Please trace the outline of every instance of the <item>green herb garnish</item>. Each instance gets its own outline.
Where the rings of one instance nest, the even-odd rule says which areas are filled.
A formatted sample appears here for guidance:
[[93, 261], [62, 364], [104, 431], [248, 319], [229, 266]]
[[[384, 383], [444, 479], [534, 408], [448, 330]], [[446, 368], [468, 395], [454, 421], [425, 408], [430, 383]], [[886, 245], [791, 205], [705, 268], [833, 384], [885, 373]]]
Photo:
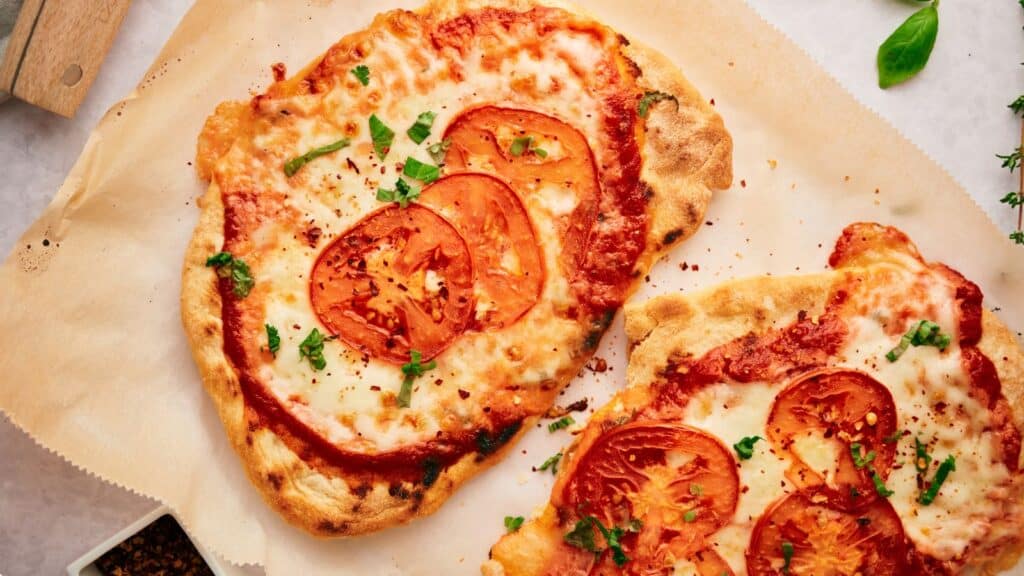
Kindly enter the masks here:
[[545, 471], [551, 469], [553, 475], [557, 473], [559, 464], [561, 459], [563, 455], [562, 452], [559, 452], [545, 460], [543, 464], [538, 468], [538, 471]]
[[575, 423], [574, 419], [570, 416], [565, 416], [549, 424], [548, 427], [549, 432], [554, 432], [558, 430], [566, 428]]
[[861, 453], [862, 445], [859, 443], [855, 442], [850, 444], [849, 448], [856, 468], [861, 469], [868, 465], [876, 458], [876, 454], [874, 451], [870, 451], [862, 457]]
[[685, 512], [683, 516], [683, 520], [687, 523], [692, 523], [696, 520], [697, 512], [694, 508]]
[[427, 152], [435, 163], [439, 165], [443, 165], [448, 151], [452, 143], [451, 138], [446, 138], [441, 141], [427, 147]]
[[697, 483], [691, 483], [689, 487], [689, 491], [691, 495], [699, 497], [703, 495], [704, 491], [702, 485]]
[[287, 177], [291, 177], [309, 162], [319, 157], [336, 151], [348, 146], [350, 142], [349, 138], [344, 138], [333, 143], [311, 150], [300, 156], [294, 158], [288, 161], [284, 165], [284, 171]]
[[403, 381], [397, 401], [399, 407], [407, 407], [410, 405], [413, 381], [421, 376], [427, 371], [436, 368], [436, 361], [432, 360], [426, 363], [422, 363], [422, 354], [418, 351], [414, 350], [410, 350], [410, 361], [401, 367], [404, 377]]
[[524, 522], [525, 521], [524, 517], [520, 516], [513, 517], [511, 516], [506, 516], [504, 519], [504, 524], [506, 529], [508, 533], [512, 533], [518, 531]]
[[951, 454], [941, 463], [927, 491], [922, 494], [919, 498], [919, 502], [923, 505], [930, 505], [938, 495], [938, 491], [947, 478], [950, 472], [955, 471], [955, 459]]
[[629, 560], [622, 549], [620, 539], [627, 530], [635, 532], [640, 529], [639, 521], [630, 521], [626, 529], [614, 526], [610, 529], [604, 527], [602, 523], [593, 516], [586, 516], [575, 523], [574, 529], [563, 537], [567, 543], [574, 546], [597, 554], [603, 551], [596, 546], [594, 530], [595, 526], [605, 540], [608, 549], [612, 550], [613, 561], [620, 567], [626, 564]]
[[753, 454], [753, 447], [756, 442], [763, 439], [759, 436], [754, 436], [750, 437], [745, 437], [732, 446], [741, 460], [747, 460], [751, 458]]
[[318, 371], [323, 370], [327, 364], [323, 353], [324, 349], [324, 345], [327, 339], [317, 328], [314, 328], [300, 344], [299, 348], [300, 358], [307, 358], [314, 369]]
[[215, 268], [218, 277], [231, 280], [232, 291], [236, 298], [243, 299], [249, 294], [255, 283], [249, 267], [243, 260], [235, 258], [228, 252], [220, 252], [207, 259], [206, 266]]
[[894, 492], [886, 487], [884, 482], [878, 473], [873, 469], [871, 469], [872, 474], [871, 478], [877, 494], [882, 497], [887, 498], [894, 494]]
[[417, 144], [421, 144], [430, 135], [432, 126], [437, 114], [433, 112], [428, 111], [420, 114], [413, 125], [407, 131], [407, 136]]
[[396, 182], [395, 189], [391, 190], [382, 188], [378, 189], [376, 197], [377, 201], [390, 202], [396, 202], [403, 208], [407, 207], [409, 203], [419, 197], [421, 190], [417, 187], [412, 186], [404, 180], [398, 179]]
[[914, 463], [915, 467], [919, 473], [925, 473], [927, 472], [932, 461], [932, 457], [927, 453], [927, 445], [921, 442], [919, 438], [915, 436], [915, 458]]
[[647, 118], [651, 106], [656, 103], [661, 101], [670, 100], [674, 102], [678, 111], [679, 103], [677, 97], [671, 94], [658, 91], [647, 91], [641, 98], [638, 105], [638, 115], [643, 118]]
[[363, 65], [359, 65], [352, 69], [351, 72], [358, 80], [363, 86], [367, 86], [369, 82], [370, 70], [367, 66]]
[[403, 174], [412, 179], [421, 181], [425, 184], [429, 184], [437, 180], [440, 175], [440, 170], [438, 166], [423, 163], [409, 156], [404, 165]]
[[534, 145], [534, 139], [531, 135], [530, 136], [515, 138], [510, 146], [509, 152], [512, 156], [519, 157], [527, 153], [531, 153], [541, 158], [546, 158], [548, 154], [547, 151]]
[[876, 60], [880, 87], [884, 89], [903, 82], [913, 77], [923, 69], [929, 60], [938, 32], [938, 0], [912, 14], [879, 47]]
[[897, 443], [903, 434], [902, 430], [897, 429], [890, 435], [883, 438], [881, 442], [888, 444]]
[[951, 342], [950, 335], [941, 333], [939, 325], [929, 320], [921, 320], [911, 327], [911, 329], [902, 336], [898, 345], [886, 353], [886, 358], [891, 362], [897, 361], [907, 350], [911, 345], [915, 347], [922, 346], [936, 346], [940, 351], [945, 349]]
[[577, 521], [573, 529], [569, 532], [565, 534], [564, 539], [566, 543], [581, 549], [596, 553], [600, 551], [595, 544], [594, 531], [593, 529], [595, 520], [592, 517], [588, 516]]
[[781, 544], [781, 548], [784, 561], [781, 571], [784, 575], [789, 573], [791, 561], [794, 553], [794, 547], [792, 543], [788, 541], [783, 541]]
[[268, 342], [268, 349], [275, 358], [278, 351], [279, 351], [281, 342], [277, 328], [269, 324], [265, 324]]
[[384, 160], [389, 152], [394, 140], [395, 133], [374, 114], [369, 118], [369, 127], [374, 148], [379, 159]]

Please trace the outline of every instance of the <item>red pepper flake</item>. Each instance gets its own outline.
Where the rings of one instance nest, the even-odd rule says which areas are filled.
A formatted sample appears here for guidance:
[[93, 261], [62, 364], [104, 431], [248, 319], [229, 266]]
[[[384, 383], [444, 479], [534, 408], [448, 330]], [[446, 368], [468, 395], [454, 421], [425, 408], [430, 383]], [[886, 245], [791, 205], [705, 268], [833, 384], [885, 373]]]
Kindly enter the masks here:
[[600, 357], [594, 357], [588, 365], [587, 367], [592, 371], [596, 373], [602, 373], [606, 372], [608, 368], [607, 361]]
[[316, 248], [318, 242], [322, 235], [322, 229], [318, 227], [314, 226], [308, 229], [304, 232], [307, 242], [311, 248]]
[[459, 388], [458, 393], [460, 397], [460, 398], [464, 400], [469, 398], [471, 394], [467, 391]]
[[381, 389], [381, 387], [377, 385], [371, 385], [370, 388], [371, 391], [380, 391]]
[[741, 179], [740, 184], [742, 188], [746, 188], [747, 185], [745, 179]]

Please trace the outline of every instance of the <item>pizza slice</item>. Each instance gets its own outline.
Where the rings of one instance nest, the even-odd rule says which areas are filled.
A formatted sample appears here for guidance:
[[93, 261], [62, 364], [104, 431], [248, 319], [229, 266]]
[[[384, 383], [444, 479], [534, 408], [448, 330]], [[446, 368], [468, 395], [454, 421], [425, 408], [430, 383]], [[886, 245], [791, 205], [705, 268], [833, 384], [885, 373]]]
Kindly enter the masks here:
[[183, 320], [202, 378], [252, 482], [287, 520], [319, 536], [344, 536], [377, 530], [433, 512], [459, 485], [500, 458], [502, 450], [551, 406], [556, 396], [587, 360], [618, 308], [657, 257], [700, 227], [712, 191], [731, 184], [731, 141], [719, 117], [665, 58], [633, 43], [589, 17], [523, 0], [493, 2], [436, 0], [418, 10], [381, 13], [367, 29], [348, 35], [297, 75], [287, 79], [283, 65], [274, 65], [275, 83], [249, 101], [222, 103], [200, 134], [196, 167], [210, 185], [185, 263], [182, 296]]
[[696, 574], [700, 576], [990, 574], [1012, 566], [1022, 551], [1024, 476], [1021, 472], [1021, 433], [1024, 416], [1024, 356], [1013, 334], [982, 306], [982, 291], [950, 267], [924, 261], [908, 238], [897, 229], [863, 223], [845, 228], [830, 258], [831, 272], [788, 278], [749, 278], [690, 295], [669, 294], [625, 309], [631, 353], [627, 387], [596, 412], [564, 456], [549, 503], [538, 516], [498, 541], [482, 571], [489, 576]]

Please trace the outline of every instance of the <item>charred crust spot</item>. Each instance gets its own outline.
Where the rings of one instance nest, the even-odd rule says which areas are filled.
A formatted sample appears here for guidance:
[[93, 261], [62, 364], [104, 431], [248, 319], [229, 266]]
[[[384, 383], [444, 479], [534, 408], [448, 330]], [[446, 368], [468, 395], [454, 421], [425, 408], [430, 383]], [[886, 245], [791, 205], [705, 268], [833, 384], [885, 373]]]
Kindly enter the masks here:
[[496, 435], [492, 435], [490, 431], [483, 429], [477, 431], [476, 440], [478, 451], [481, 456], [486, 456], [494, 453], [511, 440], [521, 427], [522, 422], [520, 421], [509, 425], [500, 430]]
[[663, 239], [662, 244], [666, 246], [671, 244], [678, 240], [683, 234], [683, 230], [679, 229], [674, 229], [665, 234]]
[[253, 446], [253, 438], [251, 434], [246, 434], [245, 439], [246, 444], [249, 446]]
[[275, 490], [280, 491], [283, 483], [283, 477], [279, 474], [273, 472], [267, 473], [267, 481], [272, 485]]
[[427, 488], [431, 487], [438, 479], [442, 470], [442, 464], [436, 457], [428, 457], [423, 462], [423, 470], [422, 485]]
[[371, 485], [367, 484], [360, 484], [353, 489], [352, 492], [355, 496], [361, 499], [365, 499], [371, 490], [372, 489]]
[[394, 482], [389, 485], [388, 492], [391, 497], [396, 498], [403, 500], [408, 500], [411, 494], [408, 489], [407, 489], [400, 483]]
[[317, 526], [318, 531], [322, 533], [335, 534], [346, 534], [349, 530], [349, 523], [344, 521], [336, 523], [328, 520], [320, 521]]
[[214, 324], [208, 324], [204, 327], [204, 331], [207, 336], [215, 336], [217, 331], [217, 326]]

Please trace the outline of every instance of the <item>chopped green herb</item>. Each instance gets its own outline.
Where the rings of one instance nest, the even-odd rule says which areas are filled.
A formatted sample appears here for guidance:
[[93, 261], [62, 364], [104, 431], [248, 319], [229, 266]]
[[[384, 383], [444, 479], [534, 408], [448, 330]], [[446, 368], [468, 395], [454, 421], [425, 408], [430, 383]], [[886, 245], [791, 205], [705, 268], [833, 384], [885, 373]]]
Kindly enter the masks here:
[[395, 189], [391, 190], [382, 188], [378, 188], [376, 200], [386, 202], [396, 202], [403, 208], [407, 207], [409, 203], [419, 197], [421, 190], [417, 187], [412, 186], [402, 178], [396, 181]]
[[268, 341], [268, 349], [275, 358], [278, 351], [279, 351], [281, 342], [277, 328], [269, 324], [265, 324]]
[[887, 498], [894, 494], [894, 492], [886, 487], [884, 482], [878, 473], [873, 469], [871, 469], [872, 474], [871, 478], [877, 494], [880, 496]]
[[512, 533], [518, 531], [524, 522], [524, 517], [520, 516], [513, 517], [511, 516], [506, 516], [504, 519], [504, 524], [506, 529], [508, 533]]
[[595, 553], [599, 551], [595, 543], [593, 524], [594, 520], [590, 515], [577, 521], [573, 529], [564, 536], [565, 542], [575, 547]]
[[950, 335], [941, 333], [939, 325], [929, 320], [921, 320], [912, 326], [901, 338], [897, 346], [886, 353], [886, 358], [891, 362], [897, 361], [907, 350], [911, 345], [915, 347], [922, 346], [935, 346], [941, 351], [948, 347], [951, 341]]
[[919, 438], [915, 436], [915, 458], [914, 463], [915, 467], [919, 473], [927, 473], [933, 458], [927, 453], [927, 445], [921, 442]]
[[558, 466], [563, 455], [562, 452], [559, 452], [545, 460], [543, 464], [538, 468], [538, 471], [545, 471], [551, 469], [553, 475], [557, 474]]
[[307, 358], [314, 369], [318, 371], [323, 370], [327, 364], [323, 354], [326, 338], [315, 327], [299, 345], [300, 358]]
[[375, 151], [379, 159], [384, 160], [389, 152], [394, 140], [395, 133], [374, 114], [369, 118], [369, 126], [372, 140]]
[[350, 142], [349, 138], [344, 138], [333, 143], [311, 150], [300, 156], [291, 159], [284, 164], [284, 171], [287, 177], [291, 177], [309, 162], [319, 157], [336, 151], [348, 146]]
[[231, 254], [227, 252], [221, 252], [209, 257], [206, 261], [206, 267], [216, 267], [218, 268], [225, 265], [230, 264], [233, 258]]
[[754, 436], [750, 437], [745, 437], [732, 446], [741, 460], [747, 460], [751, 458], [753, 454], [753, 447], [756, 442], [763, 439], [759, 436]]
[[249, 294], [255, 283], [248, 265], [242, 260], [235, 258], [227, 252], [220, 252], [206, 259], [206, 267], [215, 267], [218, 277], [231, 280], [232, 291], [236, 298], [243, 299]]
[[902, 436], [904, 431], [896, 429], [892, 434], [882, 439], [882, 442], [888, 444], [897, 443]]
[[1008, 108], [1012, 109], [1015, 114], [1021, 113], [1022, 110], [1024, 110], [1024, 95], [1021, 95], [1008, 105]]
[[683, 520], [687, 523], [692, 523], [696, 520], [697, 512], [694, 508], [685, 512], [683, 516]]
[[367, 66], [363, 65], [359, 65], [352, 69], [351, 72], [358, 80], [363, 86], [367, 86], [369, 82], [370, 70]]
[[425, 184], [429, 184], [437, 180], [440, 175], [440, 171], [439, 167], [423, 163], [409, 156], [404, 165], [403, 174], [412, 179], [421, 181]]
[[951, 454], [941, 463], [927, 491], [920, 495], [919, 502], [923, 505], [930, 505], [936, 498], [939, 490], [947, 478], [950, 472], [955, 471], [955, 459]]
[[433, 112], [428, 111], [420, 114], [413, 125], [407, 131], [407, 136], [417, 144], [421, 144], [430, 135], [432, 126], [437, 114]]
[[524, 137], [515, 138], [510, 146], [509, 151], [512, 156], [519, 157], [527, 153], [531, 153], [541, 158], [546, 158], [548, 155], [547, 151], [534, 145], [534, 136], [526, 136]]
[[448, 151], [452, 143], [451, 138], [446, 138], [441, 141], [433, 144], [427, 147], [427, 152], [435, 163], [439, 165], [443, 165]]
[[784, 575], [789, 573], [791, 561], [794, 553], [794, 547], [792, 543], [788, 541], [783, 541], [781, 544], [781, 548], [784, 561], [781, 571]]
[[1009, 169], [1011, 173], [1019, 166], [1022, 158], [1022, 148], [1018, 148], [1007, 155], [1001, 155], [997, 154], [996, 157], [1003, 160], [1001, 167]]
[[675, 103], [676, 108], [678, 111], [679, 103], [677, 97], [671, 94], [658, 91], [647, 91], [641, 98], [638, 105], [638, 115], [643, 118], [646, 118], [649, 114], [650, 107], [654, 104], [658, 102], [669, 100]]
[[624, 532], [623, 528], [617, 527], [613, 527], [607, 530], [596, 518], [592, 518], [593, 522], [602, 534], [608, 547], [613, 553], [613, 560], [617, 566], [621, 567], [626, 564], [629, 560], [622, 549], [620, 539]]
[[702, 496], [704, 492], [702, 485], [697, 483], [691, 483], [689, 487], [689, 491], [691, 495], [696, 496]]
[[856, 468], [861, 469], [868, 465], [876, 458], [876, 454], [874, 451], [870, 451], [862, 457], [861, 453], [862, 445], [859, 443], [855, 442], [850, 444], [849, 448]]
[[914, 13], [893, 32], [879, 47], [876, 60], [880, 88], [885, 89], [910, 79], [922, 70], [928, 62], [937, 37], [938, 23], [937, 1]]
[[549, 424], [548, 427], [549, 432], [554, 432], [558, 430], [566, 428], [570, 426], [575, 423], [574, 419], [570, 416], [565, 416]]
[[534, 153], [534, 154], [541, 158], [546, 158], [548, 155], [547, 151], [543, 149], [538, 147], [535, 147], [530, 150]]
[[422, 363], [422, 354], [416, 350], [410, 350], [410, 361], [401, 367], [404, 377], [400, 392], [397, 399], [397, 403], [399, 407], [407, 407], [410, 405], [413, 381], [421, 376], [427, 371], [436, 368], [436, 361], [432, 360], [426, 363]]

